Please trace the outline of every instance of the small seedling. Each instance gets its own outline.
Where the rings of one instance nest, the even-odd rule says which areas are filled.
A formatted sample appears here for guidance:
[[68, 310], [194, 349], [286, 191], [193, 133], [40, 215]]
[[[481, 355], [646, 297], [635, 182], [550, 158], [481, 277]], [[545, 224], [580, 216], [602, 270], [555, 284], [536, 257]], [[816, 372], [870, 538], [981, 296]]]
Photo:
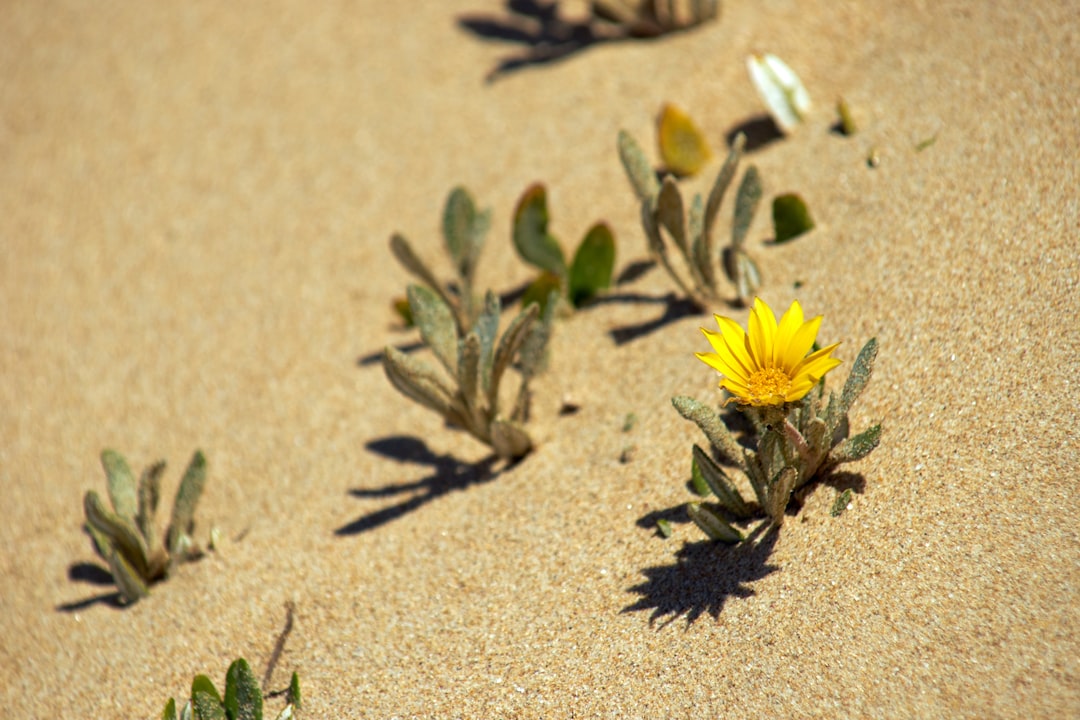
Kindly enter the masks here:
[[[808, 354], [821, 317], [803, 323], [802, 310], [795, 302], [778, 324], [769, 307], [759, 300], [755, 304], [748, 338], [733, 321], [718, 317], [721, 333], [706, 332], [716, 353], [698, 353], [698, 357], [714, 368], [724, 367], [722, 384], [757, 430], [756, 450], [742, 448], [714, 409], [687, 396], [674, 397], [672, 403], [681, 415], [697, 424], [711, 444], [711, 453], [694, 444], [692, 455], [692, 471], [695, 487], [705, 484], [716, 503], [689, 503], [690, 518], [711, 538], [734, 544], [744, 537], [730, 522], [766, 516], [772, 525], [781, 525], [792, 494], [812, 481], [824, 477], [839, 465], [863, 458], [878, 446], [881, 433], [880, 423], [850, 438], [848, 412], [869, 381], [877, 351], [877, 340], [871, 339], [858, 354], [841, 394], [831, 393], [823, 406], [824, 385], [820, 378], [840, 362], [830, 356], [836, 344]], [[756, 502], [746, 501], [722, 465], [741, 469], [754, 492]], [[739, 359], [746, 367], [731, 365]]]
[[[542, 315], [537, 304], [530, 304], [513, 320], [496, 343], [501, 308], [498, 298], [488, 291], [484, 306], [470, 331], [462, 334], [455, 324], [452, 310], [438, 294], [426, 287], [413, 284], [408, 291], [410, 307], [424, 341], [449, 374], [450, 382], [427, 363], [391, 347], [384, 350], [384, 369], [390, 382], [404, 395], [441, 414], [450, 425], [463, 428], [479, 440], [492, 447], [502, 459], [513, 460], [522, 457], [532, 449], [533, 443], [523, 426], [528, 414], [530, 381], [543, 367], [555, 303], [550, 301]], [[507, 369], [515, 363], [522, 379], [510, 413], [501, 411], [500, 386]]]
[[[660, 182], [640, 147], [628, 133], [620, 130], [618, 145], [621, 160], [641, 205], [641, 218], [651, 253], [674, 281], [682, 293], [702, 310], [722, 301], [717, 265], [721, 255], [724, 274], [735, 286], [738, 303], [746, 303], [760, 286], [761, 278], [757, 265], [744, 248], [746, 236], [762, 196], [762, 188], [757, 168], [751, 165], [744, 174], [736, 195], [730, 244], [719, 255], [714, 246], [713, 232], [723, 198], [736, 173], [745, 144], [745, 135], [738, 134], [705, 202], [700, 195], [695, 195], [687, 210], [677, 183], [668, 175]], [[679, 251], [684, 269], [681, 273], [672, 263], [665, 234]]]
[[[481, 310], [482, 302], [474, 288], [475, 271], [490, 223], [490, 210], [478, 210], [470, 194], [462, 187], [456, 187], [449, 195], [443, 212], [442, 231], [445, 246], [453, 265], [455, 277], [451, 282], [441, 282], [430, 268], [415, 252], [403, 235], [396, 233], [390, 239], [391, 250], [403, 267], [439, 296], [451, 311], [459, 332], [463, 334], [468, 332]], [[407, 307], [400, 299], [395, 302], [395, 308], [407, 325], [413, 325], [414, 319], [407, 311]]]
[[113, 509], [107, 509], [96, 491], [90, 490], [84, 495], [85, 529], [92, 539], [96, 552], [107, 562], [118, 589], [126, 602], [133, 603], [148, 595], [151, 584], [168, 576], [177, 563], [197, 559], [204, 553], [192, 539], [195, 509], [202, 492], [206, 476], [206, 461], [201, 451], [195, 452], [181, 481], [175, 499], [170, 523], [163, 539], [156, 526], [155, 518], [160, 492], [160, 478], [165, 468], [164, 460], [153, 464], [143, 472], [137, 485], [126, 460], [117, 452], [107, 449], [101, 453], [101, 461], [107, 476], [109, 498]]
[[774, 239], [776, 243], [783, 243], [798, 237], [814, 228], [814, 224], [805, 201], [796, 193], [778, 195], [772, 202], [772, 214], [774, 230]]
[[[207, 675], [198, 675], [193, 679], [190, 698], [177, 714], [175, 699], [170, 698], [162, 714], [162, 720], [263, 720], [263, 694], [247, 661], [240, 657], [232, 663], [227, 672], [224, 698]], [[287, 706], [276, 716], [276, 720], [290, 720], [297, 717], [302, 704], [298, 674], [294, 671], [287, 694]]]
[[541, 274], [527, 289], [522, 299], [523, 307], [535, 301], [544, 309], [550, 293], [555, 291], [575, 308], [580, 307], [611, 285], [616, 253], [614, 236], [606, 223], [598, 222], [589, 230], [576, 251], [572, 262], [568, 265], [559, 243], [548, 231], [549, 218], [545, 185], [538, 183], [528, 187], [519, 200], [513, 218], [513, 243], [520, 257], [526, 262], [541, 270]]
[[764, 55], [751, 55], [747, 60], [747, 67], [752, 81], [779, 129], [786, 134], [790, 134], [801, 125], [811, 106], [810, 96], [799, 78], [789, 66], [773, 54]]

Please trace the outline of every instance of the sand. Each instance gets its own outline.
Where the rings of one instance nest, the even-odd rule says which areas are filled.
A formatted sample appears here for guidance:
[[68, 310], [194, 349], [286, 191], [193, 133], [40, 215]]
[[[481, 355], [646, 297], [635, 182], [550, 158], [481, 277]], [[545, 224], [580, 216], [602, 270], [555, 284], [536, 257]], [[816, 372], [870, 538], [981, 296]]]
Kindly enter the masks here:
[[[269, 686], [278, 690], [299, 670], [309, 717], [995, 717], [1056, 718], [1080, 714], [1080, 526], [1075, 487], [1080, 464], [1077, 150], [1080, 138], [1078, 25], [1073, 4], [726, 2], [720, 22], [656, 41], [595, 45], [555, 63], [530, 65], [484, 80], [517, 46], [465, 30], [462, 16], [507, 17], [502, 2], [223, 3], [7, 3], [0, 24], [0, 480], [5, 512], [0, 528], [0, 703], [5, 717], [151, 718], [199, 672], [221, 681], [232, 658], [245, 656], [261, 677], [292, 599], [297, 622]], [[516, 198], [534, 180], [547, 184], [553, 232], [572, 247], [596, 219], [609, 221], [619, 241], [619, 268], [647, 257], [635, 203], [614, 148], [623, 127], [655, 157], [654, 120], [665, 101], [692, 114], [718, 155], [686, 188], [702, 190], [718, 167], [725, 136], [764, 115], [743, 64], [750, 51], [774, 51], [802, 75], [816, 106], [800, 133], [752, 151], [767, 193], [801, 192], [819, 223], [811, 235], [774, 247], [767, 211], [753, 222], [749, 246], [766, 274], [761, 296], [780, 309], [797, 297], [810, 314], [824, 313], [821, 339], [843, 342], [834, 388], [868, 337], [882, 343], [875, 376], [852, 416], [856, 428], [883, 422], [882, 446], [837, 481], [860, 489], [846, 513], [830, 516], [836, 488], [820, 485], [777, 534], [735, 549], [710, 544], [686, 521], [665, 541], [649, 520], [692, 499], [685, 486], [696, 429], [669, 407], [673, 394], [719, 401], [715, 375], [695, 359], [709, 314], [656, 323], [674, 286], [658, 269], [618, 289], [615, 298], [558, 322], [549, 372], [537, 381], [532, 425], [540, 447], [521, 464], [486, 477], [473, 469], [488, 450], [395, 392], [371, 357], [387, 344], [410, 344], [388, 305], [409, 281], [386, 249], [391, 232], [401, 231], [445, 273], [438, 228], [446, 193], [461, 183], [494, 215], [479, 282], [505, 293], [532, 277], [512, 251], [508, 227]], [[218, 527], [223, 539], [217, 553], [181, 568], [143, 603], [120, 609], [87, 565], [99, 564], [81, 527], [83, 492], [105, 487], [97, 455], [116, 447], [138, 468], [167, 457], [167, 497], [196, 447], [207, 452], [211, 476], [197, 516], [199, 537]], [[850, 139], [830, 132], [838, 95], [852, 106], [861, 129]], [[721, 305], [713, 309], [745, 322], [747, 311]], [[560, 416], [564, 398], [581, 410]]]

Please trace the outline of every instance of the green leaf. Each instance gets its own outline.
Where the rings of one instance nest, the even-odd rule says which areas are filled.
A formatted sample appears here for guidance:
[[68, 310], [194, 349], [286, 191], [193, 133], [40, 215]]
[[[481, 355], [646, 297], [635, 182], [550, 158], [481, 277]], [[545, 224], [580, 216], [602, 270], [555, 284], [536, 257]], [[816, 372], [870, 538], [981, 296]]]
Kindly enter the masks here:
[[670, 538], [672, 534], [672, 528], [670, 522], [667, 520], [659, 517], [656, 521], [657, 528], [663, 538]]
[[262, 693], [247, 661], [242, 658], [237, 658], [230, 666], [227, 672], [226, 689], [224, 704], [226, 712], [230, 720], [262, 720], [263, 702]]
[[101, 461], [107, 476], [108, 493], [115, 513], [125, 519], [134, 521], [137, 511], [137, 495], [135, 479], [124, 457], [112, 449], [105, 449], [101, 455]]
[[204, 694], [224, 711], [220, 694], [208, 676], [201, 674], [194, 676], [192, 683], [191, 694], [193, 701], [197, 693]]
[[99, 530], [88, 522], [84, 524], [84, 529], [91, 538], [96, 552], [102, 559], [107, 561], [109, 556], [112, 551], [112, 545], [109, 536]]
[[704, 222], [704, 233], [711, 252], [712, 244], [712, 233], [717, 215], [722, 204], [723, 198], [734, 177], [745, 146], [746, 138], [743, 133], [739, 133], [735, 138], [724, 164], [719, 172], [711, 190], [705, 207]]
[[153, 552], [159, 544], [155, 522], [155, 518], [160, 496], [160, 479], [165, 467], [165, 461], [159, 461], [145, 470], [140, 478], [138, 490], [138, 511], [136, 517], [136, 523], [146, 542], [149, 552]]
[[507, 460], [515, 460], [529, 453], [533, 446], [531, 439], [524, 429], [516, 423], [503, 420], [495, 420], [491, 426], [491, 433], [492, 445], [498, 455]]
[[174, 698], [170, 698], [165, 707], [161, 716], [162, 720], [177, 720], [177, 713], [175, 700]]
[[650, 204], [659, 192], [659, 183], [652, 167], [641, 148], [631, 136], [625, 130], [620, 130], [618, 136], [618, 150], [621, 161], [639, 200], [645, 201]]
[[692, 458], [691, 475], [691, 489], [694, 494], [700, 497], [706, 498], [713, 494], [709, 485], [702, 474], [696, 458]]
[[568, 286], [570, 301], [576, 308], [595, 296], [600, 290], [610, 287], [614, 268], [616, 250], [614, 237], [610, 228], [606, 223], [599, 222], [589, 230], [576, 252], [570, 268]]
[[477, 261], [489, 226], [490, 216], [488, 212], [478, 212], [472, 198], [464, 187], [455, 187], [448, 197], [443, 216], [443, 236], [459, 275], [471, 285]]
[[678, 187], [673, 178], [669, 175], [664, 178], [657, 201], [656, 216], [661, 226], [667, 229], [674, 240], [676, 245], [685, 258], [689, 259], [689, 254], [685, 223], [685, 214], [682, 199]]
[[846, 510], [852, 499], [853, 493], [851, 488], [847, 488], [842, 492], [837, 494], [837, 495], [830, 512], [831, 516], [836, 517], [840, 515]]
[[445, 416], [449, 417], [453, 393], [439, 376], [427, 364], [413, 358], [390, 346], [384, 349], [384, 371], [393, 386], [409, 398]]
[[219, 698], [200, 690], [201, 691], [193, 691], [192, 696], [193, 714], [195, 720], [228, 720], [225, 709]]
[[525, 308], [532, 304], [538, 305], [542, 313], [546, 309], [549, 298], [553, 292], [556, 300], [561, 293], [562, 287], [560, 279], [552, 273], [543, 270], [526, 289], [521, 298], [521, 306]]
[[407, 292], [411, 311], [424, 341], [452, 376], [457, 374], [458, 330], [451, 308], [434, 292], [428, 288], [418, 285], [410, 285]]
[[767, 508], [767, 480], [761, 465], [759, 455], [755, 452], [751, 450], [744, 450], [744, 468], [758, 502], [762, 508]]
[[775, 476], [768, 490], [768, 502], [766, 509], [774, 524], [778, 526], [782, 524], [785, 511], [799, 473], [794, 467], [786, 466]]
[[687, 507], [688, 514], [693, 521], [710, 539], [732, 544], [737, 543], [743, 540], [742, 534], [707, 508], [697, 503], [689, 503]]
[[799, 236], [813, 229], [815, 225], [802, 198], [796, 194], [784, 194], [774, 198], [772, 208], [775, 242], [780, 243], [786, 242]]
[[124, 557], [118, 550], [114, 548], [107, 559], [110, 571], [120, 593], [128, 603], [133, 603], [144, 597], [149, 596], [149, 588], [137, 571]]
[[298, 710], [302, 709], [302, 696], [300, 683], [298, 673], [294, 671], [291, 678], [288, 693], [288, 702]]
[[711, 157], [711, 152], [703, 135], [689, 116], [679, 108], [667, 103], [662, 109], [658, 122], [658, 133], [660, 153], [666, 168], [680, 177], [696, 174]]
[[566, 262], [562, 251], [557, 242], [548, 232], [548, 213], [546, 201], [546, 189], [542, 184], [536, 183], [528, 188], [519, 200], [514, 214], [513, 225], [513, 241], [519, 255], [527, 262], [539, 268], [553, 273], [561, 278], [566, 276]]
[[201, 450], [196, 450], [191, 459], [179, 486], [174, 503], [168, 534], [168, 541], [167, 545], [170, 554], [176, 554], [179, 548], [181, 536], [189, 536], [193, 532], [194, 524], [194, 513], [204, 487], [206, 478], [206, 460]]
[[415, 326], [415, 322], [407, 298], [403, 297], [398, 297], [393, 300], [392, 305], [393, 309], [401, 318], [405, 327], [411, 327]]
[[858, 460], [864, 457], [874, 450], [880, 442], [881, 424], [876, 424], [865, 431], [844, 441], [831, 452], [829, 457], [831, 464], [835, 465]]
[[871, 338], [862, 348], [855, 360], [842, 392], [837, 415], [841, 417], [846, 417], [851, 407], [865, 388], [871, 377], [878, 349], [878, 343], [876, 338]]
[[519, 359], [519, 369], [522, 376], [523, 383], [527, 383], [533, 377], [542, 371], [546, 365], [547, 357], [547, 347], [550, 340], [557, 302], [555, 297], [550, 296], [538, 318], [538, 322], [532, 324], [521, 347]]
[[464, 401], [466, 410], [474, 422], [474, 426], [480, 427], [484, 424], [481, 415], [481, 411], [478, 405], [480, 386], [480, 364], [481, 342], [476, 332], [471, 332], [460, 342], [458, 364], [459, 371], [458, 382], [461, 396]]
[[148, 574], [148, 553], [144, 540], [132, 522], [108, 510], [96, 492], [91, 489], [84, 497], [84, 509], [88, 523], [109, 539], [109, 545], [114, 548], [132, 565], [139, 576], [145, 578]]
[[694, 443], [693, 450], [693, 467], [704, 480], [709, 488], [724, 508], [739, 518], [750, 518], [753, 514], [736, 487], [720, 466], [698, 445]]
[[402, 266], [429, 287], [438, 289], [440, 284], [428, 267], [415, 253], [408, 242], [402, 235], [396, 233], [391, 236], [390, 247], [393, 254]]
[[514, 319], [503, 334], [494, 353], [492, 364], [491, 377], [488, 390], [488, 406], [491, 413], [497, 415], [498, 407], [498, 392], [502, 377], [505, 371], [513, 361], [514, 356], [521, 348], [529, 336], [530, 329], [540, 313], [540, 307], [535, 304], [528, 304]]
[[707, 405], [687, 396], [677, 396], [672, 398], [672, 403], [675, 408], [682, 416], [698, 425], [715, 449], [720, 452], [726, 461], [745, 470], [745, 464], [743, 458], [743, 450], [722, 421], [716, 411]]
[[731, 245], [736, 248], [741, 248], [744, 242], [758, 205], [762, 196], [762, 188], [758, 171], [755, 165], [750, 165], [744, 174], [743, 178], [737, 193], [735, 211], [733, 221], [732, 240]]

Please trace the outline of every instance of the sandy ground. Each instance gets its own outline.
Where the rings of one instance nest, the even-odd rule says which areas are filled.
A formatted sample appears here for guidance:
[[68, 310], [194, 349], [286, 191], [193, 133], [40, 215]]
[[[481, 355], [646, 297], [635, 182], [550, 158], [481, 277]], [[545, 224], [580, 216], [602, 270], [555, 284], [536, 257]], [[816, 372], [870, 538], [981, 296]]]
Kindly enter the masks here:
[[[299, 670], [310, 717], [1061, 717], [1080, 714], [1079, 330], [1077, 156], [1080, 137], [1078, 20], [1072, 3], [727, 2], [720, 22], [660, 41], [596, 45], [554, 64], [527, 66], [488, 84], [484, 77], [517, 47], [463, 29], [462, 16], [507, 17], [496, 0], [306, 3], [6, 3], [0, 22], [0, 475], [5, 511], [0, 528], [0, 703], [5, 717], [152, 718], [200, 672], [221, 680], [231, 659], [245, 655], [261, 677], [292, 599], [297, 622], [270, 686], [280, 688]], [[386, 248], [395, 229], [440, 263], [439, 216], [448, 190], [463, 183], [494, 215], [480, 283], [507, 292], [530, 278], [508, 241], [513, 203], [531, 181], [547, 183], [555, 233], [573, 245], [594, 220], [607, 219], [619, 237], [619, 267], [646, 257], [635, 204], [613, 146], [625, 127], [654, 154], [654, 116], [668, 100], [688, 110], [719, 151], [727, 134], [764, 113], [743, 66], [750, 51], [775, 51], [803, 76], [817, 107], [800, 134], [753, 151], [767, 194], [800, 191], [820, 223], [810, 236], [772, 247], [767, 212], [753, 223], [750, 246], [767, 276], [761, 296], [781, 309], [797, 296], [847, 362], [871, 335], [882, 342], [877, 371], [852, 420], [885, 423], [882, 446], [842, 479], [862, 490], [839, 519], [828, 514], [837, 490], [821, 485], [776, 536], [736, 549], [710, 545], [686, 522], [664, 541], [647, 519], [685, 501], [690, 447], [700, 434], [669, 407], [672, 394], [718, 399], [713, 373], [694, 359], [708, 315], [659, 323], [670, 281], [655, 270], [558, 326], [550, 371], [538, 383], [533, 426], [541, 447], [517, 467], [485, 478], [469, 469], [487, 450], [397, 394], [368, 355], [414, 338], [397, 327], [388, 302], [408, 281]], [[97, 454], [115, 446], [138, 467], [165, 456], [169, 495], [193, 449], [204, 448], [212, 467], [197, 530], [221, 529], [224, 547], [204, 561], [186, 566], [136, 607], [118, 608], [85, 565], [97, 561], [82, 530], [82, 493], [105, 486]], [[851, 139], [829, 132], [839, 94], [854, 107], [861, 131]], [[720, 157], [686, 187], [704, 188]], [[582, 409], [560, 417], [564, 396]]]

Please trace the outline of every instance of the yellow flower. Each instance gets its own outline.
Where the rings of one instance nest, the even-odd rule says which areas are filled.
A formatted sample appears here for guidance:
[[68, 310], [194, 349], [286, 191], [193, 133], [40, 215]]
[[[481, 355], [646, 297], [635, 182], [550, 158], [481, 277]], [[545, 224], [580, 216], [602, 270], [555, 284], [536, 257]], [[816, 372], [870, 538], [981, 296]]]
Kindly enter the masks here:
[[715, 315], [720, 332], [701, 329], [716, 352], [695, 354], [698, 358], [724, 375], [719, 384], [733, 395], [727, 400], [754, 406], [777, 406], [802, 399], [826, 373], [840, 364], [840, 360], [829, 356], [840, 343], [833, 344], [808, 355], [815, 340], [822, 319], [820, 315], [805, 322], [801, 305], [795, 300], [778, 323], [772, 310], [763, 300], [756, 298], [749, 319], [749, 333], [745, 332], [734, 320]]

